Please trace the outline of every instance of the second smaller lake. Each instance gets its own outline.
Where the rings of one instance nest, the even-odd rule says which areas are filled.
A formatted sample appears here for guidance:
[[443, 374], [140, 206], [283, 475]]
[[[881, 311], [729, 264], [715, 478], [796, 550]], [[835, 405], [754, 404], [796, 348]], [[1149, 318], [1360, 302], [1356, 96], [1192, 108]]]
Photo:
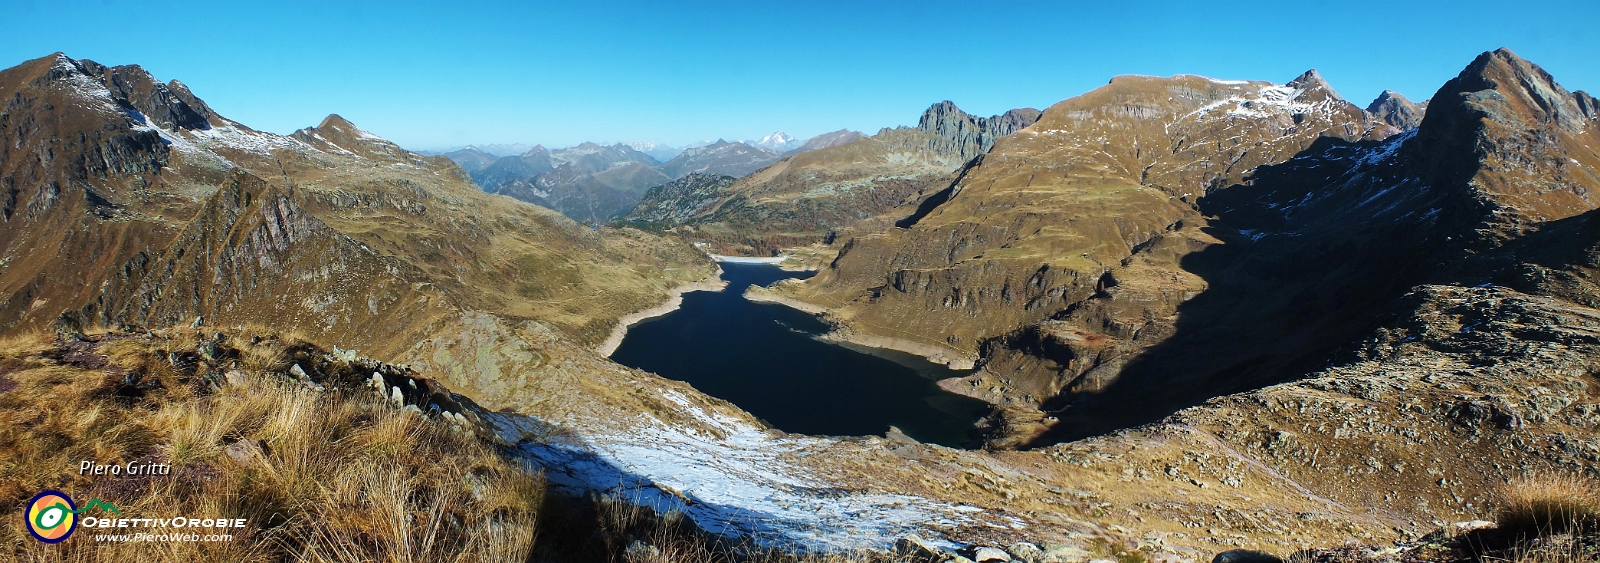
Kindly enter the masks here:
[[812, 315], [780, 305], [749, 302], [741, 294], [750, 284], [766, 286], [785, 278], [808, 277], [809, 273], [786, 272], [773, 265], [724, 263], [722, 267], [729, 287], [719, 292], [685, 293], [681, 309], [631, 327], [611, 358], [619, 363], [689, 383], [702, 392], [730, 402], [786, 432], [820, 435], [881, 435], [892, 425], [916, 440], [955, 447], [963, 446], [970, 440], [974, 422], [988, 410], [984, 402], [940, 390], [935, 380], [967, 375], [909, 354], [873, 350], [868, 353], [818, 340], [830, 327]]

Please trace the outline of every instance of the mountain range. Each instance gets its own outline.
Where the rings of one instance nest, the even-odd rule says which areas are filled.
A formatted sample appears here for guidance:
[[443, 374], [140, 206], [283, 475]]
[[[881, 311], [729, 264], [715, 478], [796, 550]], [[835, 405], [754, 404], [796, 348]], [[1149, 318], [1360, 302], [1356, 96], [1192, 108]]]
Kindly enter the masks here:
[[[435, 367], [455, 390], [488, 396], [535, 384], [539, 371], [563, 379], [557, 359], [603, 342], [623, 315], [666, 298], [669, 288], [716, 272], [710, 261], [687, 245], [632, 230], [590, 229], [547, 209], [484, 193], [449, 159], [413, 154], [334, 115], [288, 137], [257, 131], [221, 116], [177, 81], [162, 83], [138, 66], [109, 67], [56, 54], [0, 71], [0, 90], [9, 100], [0, 120], [8, 142], [0, 150], [0, 264], [0, 326], [9, 331], [191, 324], [268, 326], [384, 357], [406, 357]], [[485, 346], [528, 352], [486, 357], [476, 352]]]
[[[383, 359], [382, 388], [398, 370], [418, 376], [397, 403], [421, 386], [459, 408], [449, 422], [519, 467], [540, 467], [550, 484], [646, 504], [710, 532], [808, 551], [897, 546], [902, 556], [947, 561], [946, 548], [988, 548], [1031, 561], [1198, 561], [1235, 548], [1287, 553], [1314, 546], [1412, 541], [1493, 512], [1497, 487], [1528, 474], [1591, 475], [1600, 451], [1600, 102], [1505, 48], [1479, 55], [1422, 104], [1387, 91], [1364, 108], [1344, 99], [1313, 69], [1285, 83], [1129, 75], [1046, 108], [977, 118], [944, 101], [927, 109], [914, 126], [821, 135], [786, 153], [724, 140], [662, 162], [626, 144], [530, 149], [511, 157], [468, 148], [447, 157], [415, 154], [336, 115], [284, 136], [226, 119], [177, 80], [163, 83], [138, 66], [107, 66], [57, 53], [0, 72], [0, 334], [53, 333], [57, 351], [28, 359], [57, 380], [72, 372], [85, 387], [135, 378], [106, 366], [120, 339], [156, 343], [156, 331], [192, 326], [199, 348], [160, 350], [166, 364], [198, 366], [224, 332], [269, 331], [323, 344], [348, 367], [364, 356]], [[690, 290], [718, 286], [719, 267], [696, 246], [723, 254], [809, 256], [815, 276], [744, 289], [746, 297], [818, 313], [834, 330], [817, 338], [909, 352], [974, 371], [938, 385], [991, 404], [972, 450], [920, 444], [900, 433], [844, 437], [789, 435], [691, 386], [611, 362], [599, 352], [625, 325]], [[211, 458], [172, 459], [175, 473], [202, 480], [233, 457], [223, 431], [193, 439]], [[300, 388], [321, 384], [278, 364], [261, 369]], [[0, 363], [0, 398], [10, 401], [18, 364]], [[9, 485], [0, 492], [19, 507], [33, 491]], [[227, 394], [183, 388], [196, 401], [226, 400]], [[46, 489], [72, 477], [27, 476]], [[430, 424], [447, 415], [407, 403]], [[472, 470], [457, 480], [472, 495]], [[279, 447], [262, 459], [293, 459]]]
[[916, 127], [887, 128], [868, 138], [845, 130], [820, 136], [806, 143], [817, 148], [799, 153], [754, 173], [727, 175], [739, 177], [737, 182], [698, 182], [698, 187], [716, 192], [685, 191], [683, 185], [667, 187], [648, 193], [626, 219], [716, 247], [722, 253], [768, 255], [780, 248], [810, 244], [829, 238], [829, 233], [872, 219], [943, 187], [962, 167], [989, 149], [996, 140], [1031, 125], [1040, 113], [1033, 109], [1019, 109], [988, 118], [973, 117], [946, 100], [925, 110]]
[[[721, 140], [680, 150], [650, 143], [622, 143], [607, 145], [584, 143], [574, 147], [552, 150], [537, 145], [519, 155], [499, 157], [471, 146], [442, 154], [460, 165], [484, 191], [508, 196], [556, 210], [576, 220], [592, 223], [605, 222], [632, 209], [648, 189], [692, 173], [723, 174], [741, 176], [762, 168], [790, 154], [823, 147], [854, 139], [847, 131], [825, 134], [803, 143], [780, 131], [754, 142], [730, 142]], [[663, 163], [655, 155], [671, 157]]]
[[1050, 107], [1034, 125], [1004, 139], [940, 192], [888, 228], [836, 242], [837, 256], [813, 279], [782, 288], [783, 295], [820, 306], [853, 338], [978, 365], [976, 374], [941, 385], [997, 404], [992, 443], [1038, 446], [1147, 422], [1207, 399], [1295, 379], [1356, 342], [1420, 284], [1499, 285], [1593, 304], [1586, 259], [1535, 258], [1535, 240], [1564, 240], [1563, 246], [1593, 244], [1567, 237], [1594, 213], [1600, 143], [1593, 97], [1561, 88], [1545, 71], [1504, 49], [1480, 56], [1422, 107], [1387, 92], [1366, 111], [1342, 99], [1313, 70], [1284, 85], [1192, 78], [1119, 77], [1104, 87]]

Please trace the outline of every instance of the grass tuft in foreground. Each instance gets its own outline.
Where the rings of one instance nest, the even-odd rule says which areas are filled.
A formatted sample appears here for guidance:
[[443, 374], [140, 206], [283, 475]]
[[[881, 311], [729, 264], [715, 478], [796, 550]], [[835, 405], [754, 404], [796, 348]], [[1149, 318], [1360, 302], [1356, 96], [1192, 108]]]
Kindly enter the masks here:
[[1568, 475], [1522, 478], [1509, 484], [1502, 493], [1496, 518], [1497, 528], [1515, 537], [1533, 538], [1548, 535], [1600, 531], [1600, 487], [1592, 481]]
[[[248, 518], [248, 527], [224, 530], [234, 536], [229, 542], [96, 542], [98, 530], [80, 527], [68, 541], [52, 546], [34, 541], [13, 517], [0, 530], [0, 559], [31, 561], [461, 561], [509, 561], [526, 559], [534, 540], [537, 508], [543, 499], [543, 480], [508, 463], [491, 446], [451, 425], [396, 409], [365, 389], [317, 391], [278, 372], [301, 343], [260, 336], [231, 336], [240, 361], [225, 361], [229, 376], [214, 372], [187, 352], [200, 346], [195, 332], [176, 332], [155, 336], [132, 336], [58, 345], [40, 339], [8, 341], [0, 365], [0, 483], [0, 503], [16, 508], [41, 489], [60, 489], [82, 502], [96, 497], [113, 503], [126, 518]], [[77, 473], [82, 460], [114, 465], [137, 461], [170, 465], [166, 476], [84, 476]], [[137, 530], [107, 530], [124, 535]]]

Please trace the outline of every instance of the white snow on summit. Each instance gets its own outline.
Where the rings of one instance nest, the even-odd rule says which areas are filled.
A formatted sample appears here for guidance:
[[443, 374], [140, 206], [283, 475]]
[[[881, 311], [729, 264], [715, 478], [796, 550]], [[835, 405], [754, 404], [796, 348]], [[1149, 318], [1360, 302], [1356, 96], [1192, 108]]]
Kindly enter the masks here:
[[786, 151], [799, 146], [803, 142], [781, 131], [777, 131], [764, 137], [756, 142], [744, 141], [748, 144], [759, 147], [781, 152]]

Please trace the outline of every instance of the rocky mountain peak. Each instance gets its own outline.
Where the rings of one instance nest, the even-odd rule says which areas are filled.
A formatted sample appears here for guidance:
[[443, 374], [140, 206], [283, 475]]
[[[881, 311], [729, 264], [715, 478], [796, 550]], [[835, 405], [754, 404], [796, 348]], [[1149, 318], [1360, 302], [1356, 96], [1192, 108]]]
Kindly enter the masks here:
[[419, 162], [418, 157], [394, 143], [365, 130], [337, 114], [330, 114], [316, 126], [295, 131], [289, 136], [322, 150], [337, 153], [347, 153], [370, 158], [376, 158], [406, 162]]
[[1479, 112], [1489, 119], [1508, 124], [1527, 121], [1554, 124], [1570, 132], [1580, 132], [1595, 118], [1593, 99], [1587, 95], [1577, 96], [1561, 87], [1547, 71], [1504, 48], [1480, 55], [1455, 78], [1445, 84], [1433, 100], [1449, 97], [1449, 107]]
[[1426, 101], [1420, 104], [1412, 102], [1400, 94], [1391, 90], [1386, 90], [1365, 109], [1376, 119], [1404, 131], [1415, 129], [1422, 119], [1426, 106]]
[[1309, 101], [1331, 100], [1344, 102], [1345, 101], [1320, 74], [1316, 69], [1309, 69], [1285, 85], [1300, 91], [1297, 98]]
[[189, 88], [183, 83], [175, 78], [167, 83], [166, 87], [169, 91], [192, 109], [206, 118], [208, 122], [214, 118], [218, 117], [212, 109], [202, 100], [193, 94]]
[[953, 145], [948, 148], [963, 160], [968, 160], [989, 150], [997, 139], [1031, 125], [1038, 120], [1041, 111], [1031, 108], [1013, 109], [1003, 114], [986, 118], [975, 117], [966, 113], [950, 101], [946, 100], [935, 104], [925, 111], [919, 121], [917, 129], [923, 132], [949, 141]]
[[203, 130], [211, 128], [210, 120], [216, 116], [208, 107], [179, 82], [175, 88], [161, 82], [140, 66], [130, 65], [108, 67], [88, 59], [74, 59], [58, 52], [34, 61], [37, 66], [50, 65], [43, 75], [42, 80], [59, 84], [74, 91], [80, 98], [90, 101], [106, 102], [138, 123], [147, 119], [154, 125], [167, 129]]
[[781, 152], [789, 150], [800, 145], [801, 141], [790, 135], [781, 131], [777, 131], [762, 138], [758, 141], [748, 144], [759, 147]]
[[348, 120], [337, 114], [330, 114], [315, 127], [321, 132], [340, 131], [338, 132], [354, 133], [356, 132], [365, 133]]
[[958, 128], [967, 123], [972, 123], [973, 117], [963, 111], [951, 101], [945, 100], [932, 105], [922, 114], [917, 127], [923, 131], [938, 135], [940, 131], [949, 128]]
[[1308, 70], [1289, 82], [1287, 85], [1297, 88], [1302, 89], [1323, 88], [1331, 91], [1331, 87], [1315, 68]]

